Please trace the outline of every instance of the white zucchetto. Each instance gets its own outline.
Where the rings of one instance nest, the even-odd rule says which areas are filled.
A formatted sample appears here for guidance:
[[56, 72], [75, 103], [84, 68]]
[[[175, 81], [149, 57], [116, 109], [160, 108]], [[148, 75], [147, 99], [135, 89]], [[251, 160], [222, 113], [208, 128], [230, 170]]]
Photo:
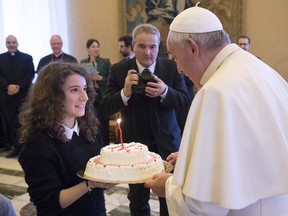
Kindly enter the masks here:
[[170, 30], [175, 32], [186, 33], [204, 33], [216, 31], [223, 30], [223, 27], [220, 21], [216, 15], [210, 11], [206, 9], [197, 6], [186, 9], [179, 14], [178, 14], [172, 22], [170, 26]]

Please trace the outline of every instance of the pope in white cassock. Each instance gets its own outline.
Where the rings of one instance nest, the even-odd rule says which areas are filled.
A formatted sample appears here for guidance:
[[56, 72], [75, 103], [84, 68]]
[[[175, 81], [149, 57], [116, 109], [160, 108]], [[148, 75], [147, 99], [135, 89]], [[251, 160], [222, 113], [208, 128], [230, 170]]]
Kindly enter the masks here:
[[285, 80], [274, 70], [256, 57], [240, 48], [235, 44], [231, 44], [229, 37], [223, 29], [221, 22], [213, 13], [203, 8], [197, 6], [185, 10], [176, 17], [170, 26], [167, 42], [168, 50], [177, 63], [178, 70], [188, 76], [199, 89], [192, 103], [186, 123], [178, 156], [174, 153], [166, 159], [173, 162], [177, 159], [174, 174], [156, 174], [151, 181], [145, 183], [145, 187], [150, 187], [157, 195], [166, 197], [170, 216], [184, 215], [219, 216], [227, 215], [232, 216], [281, 216], [288, 215], [288, 86]]

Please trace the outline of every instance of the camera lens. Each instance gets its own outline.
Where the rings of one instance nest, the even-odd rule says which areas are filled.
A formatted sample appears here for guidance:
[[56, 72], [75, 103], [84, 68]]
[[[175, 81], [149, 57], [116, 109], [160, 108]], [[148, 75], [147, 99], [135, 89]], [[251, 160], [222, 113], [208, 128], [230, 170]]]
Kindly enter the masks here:
[[153, 76], [150, 70], [148, 69], [144, 69], [141, 74], [141, 76], [143, 83], [147, 84], [147, 82], [152, 82], [153, 80]]

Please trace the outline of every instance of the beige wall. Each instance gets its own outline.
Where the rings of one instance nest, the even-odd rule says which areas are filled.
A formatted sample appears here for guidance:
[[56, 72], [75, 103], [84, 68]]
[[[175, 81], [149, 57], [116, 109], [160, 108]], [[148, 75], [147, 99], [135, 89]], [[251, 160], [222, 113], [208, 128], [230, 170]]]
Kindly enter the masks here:
[[242, 7], [243, 14], [243, 26], [243, 33], [249, 35], [251, 38], [251, 52], [258, 56], [265, 62], [276, 70], [288, 81], [288, 26], [287, 22], [288, 18], [288, 0], [243, 0], [243, 9]]
[[[288, 26], [287, 22], [288, 18], [288, 0], [243, 0], [243, 5], [242, 9], [243, 13], [242, 19], [243, 29], [242, 33], [251, 36], [251, 52], [260, 57], [262, 60], [275, 69], [288, 81]], [[71, 53], [79, 59], [87, 57], [85, 45], [87, 39], [93, 37], [99, 40], [101, 44], [101, 56], [110, 58], [112, 63], [117, 62], [121, 57], [119, 54], [117, 46], [117, 40], [120, 35], [121, 30], [120, 25], [120, 6], [121, 0], [68, 0], [69, 21], [68, 26], [70, 27], [69, 32], [71, 47]]]

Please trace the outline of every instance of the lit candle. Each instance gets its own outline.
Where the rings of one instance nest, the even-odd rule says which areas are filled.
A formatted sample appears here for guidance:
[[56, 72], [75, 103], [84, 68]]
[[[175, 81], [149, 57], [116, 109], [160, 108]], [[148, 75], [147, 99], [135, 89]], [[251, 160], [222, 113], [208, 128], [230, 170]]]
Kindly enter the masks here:
[[120, 136], [120, 140], [122, 147], [123, 150], [124, 148], [124, 147], [122, 135], [122, 130], [120, 126], [121, 121], [120, 117], [118, 120], [117, 118], [117, 124]]

